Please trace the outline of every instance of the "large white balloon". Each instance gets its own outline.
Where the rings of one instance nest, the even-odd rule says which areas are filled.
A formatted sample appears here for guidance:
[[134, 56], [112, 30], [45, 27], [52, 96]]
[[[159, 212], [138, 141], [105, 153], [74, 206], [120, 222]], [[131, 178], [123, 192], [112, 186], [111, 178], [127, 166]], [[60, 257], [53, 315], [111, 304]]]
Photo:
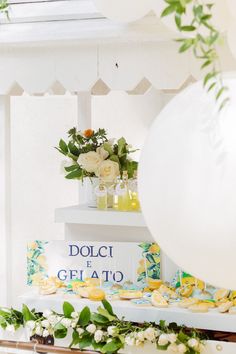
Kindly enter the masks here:
[[235, 19], [231, 19], [233, 20], [229, 21], [229, 26], [227, 36], [227, 40], [230, 50], [234, 57], [236, 57], [236, 21]]
[[214, 285], [227, 288], [236, 289], [236, 274], [235, 270], [236, 254], [236, 78], [227, 78], [224, 83], [229, 87], [229, 93], [231, 101], [228, 107], [219, 114], [215, 104], [214, 97], [206, 93], [202, 86], [202, 81], [194, 84], [175, 97], [162, 111], [152, 126], [141, 155], [139, 173], [141, 205], [146, 222], [154, 238], [169, 257], [184, 270]]
[[235, 0], [226, 0], [226, 4], [228, 5], [229, 10], [232, 17], [236, 18], [236, 4]]
[[151, 5], [150, 0], [94, 0], [96, 6], [99, 12], [100, 12], [106, 17], [119, 22], [132, 22], [137, 20], [141, 18], [147, 14], [151, 9]]

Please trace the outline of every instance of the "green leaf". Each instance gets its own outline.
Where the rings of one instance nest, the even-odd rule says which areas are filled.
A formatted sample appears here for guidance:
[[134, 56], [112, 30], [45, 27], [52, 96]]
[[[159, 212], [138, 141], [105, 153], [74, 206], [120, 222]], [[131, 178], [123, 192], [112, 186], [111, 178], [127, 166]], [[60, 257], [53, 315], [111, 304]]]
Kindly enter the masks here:
[[62, 138], [59, 142], [59, 146], [61, 150], [64, 154], [67, 154], [68, 153], [68, 149], [67, 145], [63, 139]]
[[211, 64], [212, 64], [212, 60], [207, 60], [202, 64], [201, 69], [203, 69]]
[[126, 142], [125, 138], [123, 137], [122, 137], [117, 141], [118, 145], [118, 156], [121, 156], [123, 153], [125, 149], [127, 143]]
[[102, 303], [104, 307], [108, 312], [110, 315], [115, 316], [116, 316], [113, 311], [113, 309], [111, 305], [108, 301], [104, 299], [103, 301], [102, 299]]
[[106, 318], [110, 321], [112, 321], [116, 319], [116, 316], [112, 315], [104, 308], [102, 308], [101, 305], [98, 309], [98, 313]]
[[75, 329], [72, 334], [72, 341], [69, 346], [69, 348], [70, 348], [77, 345], [80, 341], [80, 337], [77, 331]]
[[97, 324], [101, 324], [100, 325], [104, 324], [108, 324], [110, 322], [108, 318], [103, 316], [103, 315], [95, 313], [94, 312], [91, 316], [91, 321]]
[[216, 86], [216, 82], [213, 82], [209, 87], [207, 90], [209, 92]]
[[227, 89], [224, 85], [222, 88], [221, 86], [221, 88], [218, 92], [216, 96], [216, 100], [218, 100]]
[[65, 171], [68, 172], [70, 172], [78, 169], [78, 165], [74, 164], [68, 167], [65, 167]]
[[66, 318], [70, 318], [73, 311], [74, 313], [75, 311], [75, 310], [73, 306], [68, 302], [64, 302], [63, 305], [63, 311], [64, 315]]
[[67, 335], [67, 328], [63, 325], [61, 323], [57, 323], [54, 328], [54, 334], [55, 338], [65, 338]]
[[104, 353], [115, 353], [123, 346], [122, 343], [114, 339], [110, 342], [106, 344], [101, 348], [101, 352]]
[[230, 100], [230, 98], [228, 97], [224, 99], [220, 105], [219, 110], [220, 112]]
[[23, 304], [22, 308], [22, 312], [23, 316], [25, 322], [33, 320], [34, 322], [36, 319], [36, 318], [32, 312], [31, 312], [27, 306], [28, 305]]
[[78, 169], [71, 172], [65, 176], [67, 179], [78, 179], [82, 177], [82, 169], [79, 167]]
[[88, 325], [89, 321], [90, 321], [91, 315], [90, 309], [86, 306], [81, 312], [80, 314], [78, 324], [79, 322], [80, 326], [84, 327]]
[[109, 158], [110, 160], [118, 163], [119, 165], [120, 163], [120, 161], [118, 156], [113, 154], [113, 156], [112, 154]]
[[176, 9], [176, 5], [172, 4], [174, 5], [169, 5], [169, 6], [165, 8], [161, 14], [161, 17], [165, 17], [173, 13], [173, 11], [174, 13]]
[[110, 154], [108, 155], [113, 155], [114, 153], [112, 147], [109, 143], [105, 142], [103, 145], [104, 150], [105, 150]]
[[74, 154], [73, 155], [78, 157], [79, 155], [79, 150], [75, 145], [74, 143], [70, 141], [68, 145], [68, 150], [69, 148], [70, 153]]
[[188, 341], [189, 337], [190, 336], [186, 335], [183, 331], [180, 331], [178, 335], [178, 339], [182, 342]]
[[195, 31], [196, 29], [196, 27], [191, 25], [187, 26], [181, 26], [181, 31], [190, 32], [191, 31]]
[[193, 39], [185, 39], [185, 40], [181, 46], [180, 45], [179, 52], [182, 53], [188, 50], [193, 44]]
[[163, 346], [157, 344], [157, 346], [156, 346], [158, 350], [166, 351], [169, 345], [169, 343]]
[[92, 336], [90, 335], [86, 335], [82, 337], [79, 342], [79, 346], [81, 350], [82, 350], [91, 346], [92, 342]]

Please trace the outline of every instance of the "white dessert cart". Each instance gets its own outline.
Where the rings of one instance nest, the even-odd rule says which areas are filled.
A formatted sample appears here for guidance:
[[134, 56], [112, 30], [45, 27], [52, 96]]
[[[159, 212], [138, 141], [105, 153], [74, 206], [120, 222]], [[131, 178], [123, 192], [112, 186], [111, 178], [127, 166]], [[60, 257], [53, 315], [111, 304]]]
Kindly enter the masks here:
[[[8, 188], [9, 164], [7, 159], [9, 146], [10, 97], [25, 92], [34, 95], [41, 95], [47, 92], [62, 94], [68, 91], [78, 96], [78, 122], [82, 129], [91, 126], [91, 93], [105, 94], [111, 90], [124, 90], [132, 94], [143, 94], [152, 85], [166, 95], [177, 94], [181, 89], [201, 76], [198, 64], [189, 54], [178, 55], [177, 46], [172, 40], [172, 34], [151, 14], [134, 24], [120, 25], [104, 18], [96, 11], [92, 1], [86, 0], [42, 1], [30, 1], [13, 1], [10, 13], [11, 23], [3, 18], [0, 33], [0, 149], [3, 154], [0, 159], [0, 239], [1, 243], [0, 254], [0, 271], [2, 288], [0, 296], [1, 304], [7, 304], [8, 265], [9, 231], [9, 215], [6, 206], [8, 202]], [[55, 221], [65, 223], [65, 240], [118, 241], [128, 242], [151, 241], [152, 239], [141, 213], [121, 213], [112, 211], [102, 212], [86, 207], [86, 193], [80, 188], [79, 199], [80, 205], [55, 210]], [[176, 308], [160, 309], [137, 308], [132, 305], [118, 301], [113, 306], [118, 315], [125, 316], [127, 320], [138, 321], [156, 321], [161, 319], [193, 327], [222, 331], [236, 332], [236, 320], [233, 316], [220, 314], [213, 312], [206, 314], [192, 314]], [[63, 300], [60, 296], [43, 297], [30, 293], [23, 296], [18, 300], [40, 310], [50, 307], [59, 309]], [[236, 350], [236, 343], [209, 342], [205, 353], [215, 353], [234, 354]], [[222, 65], [225, 70], [232, 70], [236, 68], [236, 63], [226, 46], [221, 48]], [[163, 277], [168, 280], [177, 268], [164, 254], [162, 258]], [[86, 300], [70, 300], [78, 309], [87, 304]], [[150, 347], [149, 354], [157, 351]], [[94, 304], [88, 303], [93, 308]]]

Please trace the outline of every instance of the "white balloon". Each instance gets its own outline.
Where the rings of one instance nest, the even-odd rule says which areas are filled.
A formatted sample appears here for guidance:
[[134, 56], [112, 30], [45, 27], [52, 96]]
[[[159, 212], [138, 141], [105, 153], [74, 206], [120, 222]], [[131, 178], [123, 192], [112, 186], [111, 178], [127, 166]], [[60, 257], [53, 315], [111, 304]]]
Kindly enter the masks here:
[[229, 11], [232, 17], [236, 18], [236, 4], [235, 0], [226, 0], [226, 3], [229, 9]]
[[235, 20], [231, 20], [229, 26], [229, 28], [227, 34], [227, 40], [230, 50], [234, 57], [236, 57], [236, 25]]
[[106, 17], [119, 22], [132, 22], [137, 20], [141, 18], [147, 14], [151, 9], [150, 0], [94, 0], [96, 6], [99, 12], [100, 12]]
[[153, 124], [142, 152], [139, 170], [139, 189], [142, 208], [147, 225], [155, 239], [160, 245], [164, 252], [181, 268], [193, 275], [216, 286], [236, 289], [235, 255], [236, 251], [236, 107], [236, 81], [235, 77], [230, 79], [225, 79], [225, 83], [229, 88], [230, 104], [219, 114], [215, 104], [214, 95], [207, 94], [202, 87], [202, 81], [194, 84], [175, 97], [163, 110]]

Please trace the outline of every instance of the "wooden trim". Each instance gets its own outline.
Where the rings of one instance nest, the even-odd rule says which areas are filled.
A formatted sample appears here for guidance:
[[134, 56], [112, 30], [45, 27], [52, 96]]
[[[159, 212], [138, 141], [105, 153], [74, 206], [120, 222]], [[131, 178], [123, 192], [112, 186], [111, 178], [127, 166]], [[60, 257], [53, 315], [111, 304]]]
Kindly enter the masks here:
[[4, 348], [20, 350], [33, 351], [34, 353], [38, 352], [43, 353], [67, 354], [73, 353], [74, 354], [93, 354], [98, 352], [92, 351], [83, 351], [72, 349], [56, 346], [52, 346], [48, 345], [40, 344], [37, 342], [20, 342], [16, 341], [0, 340], [0, 347]]

